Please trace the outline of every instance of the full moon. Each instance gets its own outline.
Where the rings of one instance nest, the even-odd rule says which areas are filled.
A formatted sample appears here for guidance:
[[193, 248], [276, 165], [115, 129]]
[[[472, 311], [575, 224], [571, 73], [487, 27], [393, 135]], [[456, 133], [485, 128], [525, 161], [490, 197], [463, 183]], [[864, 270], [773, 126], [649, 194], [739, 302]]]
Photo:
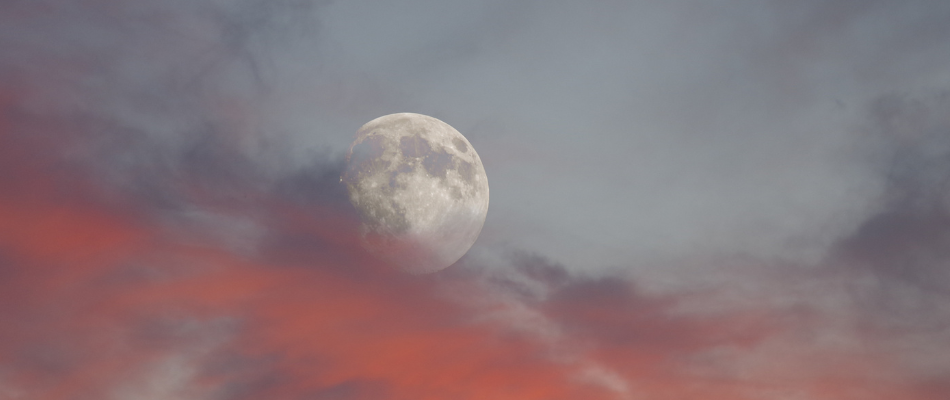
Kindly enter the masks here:
[[456, 262], [471, 248], [483, 227], [489, 203], [489, 191], [487, 177], [481, 160], [469, 141], [455, 129], [441, 120], [425, 115], [410, 113], [399, 113], [379, 117], [365, 124], [359, 129], [346, 157], [346, 168], [340, 180], [346, 184], [350, 200], [361, 218], [361, 244], [371, 253], [405, 271], [416, 274], [439, 271]]

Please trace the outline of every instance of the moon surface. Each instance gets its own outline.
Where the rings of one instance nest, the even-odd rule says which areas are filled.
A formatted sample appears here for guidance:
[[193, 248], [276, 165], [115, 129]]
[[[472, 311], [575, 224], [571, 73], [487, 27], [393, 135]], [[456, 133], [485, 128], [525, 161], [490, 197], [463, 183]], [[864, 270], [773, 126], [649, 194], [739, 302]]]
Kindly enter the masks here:
[[360, 215], [362, 245], [371, 253], [405, 271], [416, 274], [439, 271], [454, 263], [470, 249], [483, 227], [489, 204], [489, 191], [487, 178], [482, 162], [470, 142], [453, 127], [433, 117], [411, 113], [398, 113], [383, 116], [368, 122], [359, 129], [346, 157], [346, 168], [340, 179], [346, 184], [350, 200]]

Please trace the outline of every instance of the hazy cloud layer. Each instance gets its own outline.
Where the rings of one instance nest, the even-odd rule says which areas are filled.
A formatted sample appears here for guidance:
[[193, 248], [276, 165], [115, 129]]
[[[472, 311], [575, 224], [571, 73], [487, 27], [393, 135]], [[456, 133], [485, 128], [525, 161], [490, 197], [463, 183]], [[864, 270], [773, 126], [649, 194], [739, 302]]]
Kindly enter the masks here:
[[[950, 273], [950, 47], [950, 8], [940, 2], [852, 1], [702, 5], [617, 2], [472, 2], [454, 7], [440, 2], [170, 1], [70, 2], [7, 1], [0, 6], [0, 361], [0, 399], [718, 399], [943, 399], [950, 395]], [[394, 273], [359, 248], [352, 210], [339, 183], [343, 152], [359, 125], [386, 112], [423, 112], [450, 122], [471, 140], [486, 164], [494, 198], [483, 236], [472, 253], [443, 273], [418, 277]]]
[[[527, 246], [566, 262], [569, 268], [596, 270], [605, 265], [627, 265], [635, 259], [677, 257], [689, 252], [745, 253], [808, 262], [815, 261], [837, 239], [853, 230], [874, 208], [884, 180], [866, 161], [866, 136], [862, 133], [866, 104], [893, 92], [927, 90], [947, 83], [947, 7], [936, 2], [812, 2], [795, 4], [727, 2], [711, 6], [681, 3], [658, 5], [644, 2], [526, 3], [479, 2], [460, 7], [418, 0], [385, 6], [357, 1], [329, 5], [323, 14], [325, 42], [340, 50], [340, 62], [387, 85], [400, 99], [393, 110], [407, 107], [445, 119], [469, 136], [484, 159], [495, 191], [485, 240]], [[348, 139], [340, 137], [334, 146], [344, 146]]]

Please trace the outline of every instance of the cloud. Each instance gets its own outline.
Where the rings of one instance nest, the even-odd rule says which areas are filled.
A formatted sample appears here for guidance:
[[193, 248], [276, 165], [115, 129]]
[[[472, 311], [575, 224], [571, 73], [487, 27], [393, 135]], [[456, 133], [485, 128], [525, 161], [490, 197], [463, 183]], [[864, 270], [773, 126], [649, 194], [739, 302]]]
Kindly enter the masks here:
[[880, 143], [875, 158], [887, 183], [879, 211], [870, 217], [851, 235], [840, 242], [833, 257], [852, 272], [874, 280], [874, 288], [864, 300], [872, 313], [887, 315], [890, 322], [946, 331], [945, 307], [950, 290], [950, 277], [945, 266], [950, 262], [950, 254], [947, 250], [950, 239], [950, 181], [948, 158], [950, 151], [950, 120], [946, 116], [950, 108], [950, 102], [945, 90], [922, 94], [892, 94], [883, 96], [872, 103], [870, 108], [869, 139]]
[[[946, 95], [889, 95], [871, 105], [871, 162], [888, 176], [880, 209], [832, 244], [830, 253], [814, 265], [770, 265], [777, 261], [759, 256], [697, 255], [689, 266], [660, 265], [662, 280], [619, 271], [584, 275], [544, 254], [485, 247], [444, 272], [426, 276], [400, 275], [365, 253], [358, 244], [354, 213], [338, 180], [344, 166], [339, 154], [316, 147], [299, 150], [298, 133], [285, 135], [265, 99], [288, 86], [289, 58], [273, 54], [295, 43], [287, 38], [307, 30], [323, 3], [247, 1], [229, 5], [208, 1], [153, 4], [130, 1], [115, 3], [6, 2], [0, 8], [5, 51], [0, 64], [0, 321], [0, 398], [23, 399], [516, 399], [891, 399], [934, 400], [946, 398], [950, 366], [942, 349], [947, 339], [946, 222]], [[388, 94], [358, 86], [319, 97], [327, 103], [352, 101], [352, 93]], [[517, 23], [504, 21], [505, 32], [516, 32]]]
[[[883, 398], [938, 399], [945, 389], [938, 385], [941, 368], [900, 349], [901, 343], [935, 344], [934, 337], [909, 343], [910, 335], [878, 336], [859, 332], [863, 317], [850, 311], [832, 289], [856, 276], [850, 272], [825, 282], [811, 272], [772, 277], [759, 271], [711, 288], [652, 293], [629, 275], [580, 276], [541, 256], [525, 253], [501, 254], [502, 268], [483, 269], [473, 257], [442, 274], [420, 277], [395, 273], [365, 254], [358, 245], [352, 217], [332, 187], [341, 168], [332, 158], [274, 180], [218, 180], [206, 184], [183, 173], [154, 185], [180, 206], [168, 207], [141, 195], [139, 186], [107, 185], [96, 167], [59, 169], [63, 148], [20, 132], [44, 119], [17, 120], [3, 136], [3, 148], [27, 149], [31, 157], [4, 157], [7, 183], [18, 190], [5, 192], [1, 209], [7, 222], [2, 239], [3, 275], [0, 309], [9, 323], [0, 328], [5, 389], [24, 398], [145, 398], [218, 399], [281, 398], [397, 399], [456, 398], [540, 399], [705, 397], [710, 398]], [[250, 250], [219, 239], [222, 222], [207, 216], [252, 221], [259, 231]], [[737, 282], [752, 283], [754, 301], [729, 303]], [[218, 168], [253, 169], [254, 163], [228, 162], [232, 155], [204, 156]], [[42, 181], [71, 182], [67, 197]], [[855, 344], [863, 340], [883, 347], [870, 352]], [[140, 181], [160, 175], [140, 174]], [[182, 211], [199, 208], [205, 215]], [[892, 380], [876, 380], [883, 373]]]

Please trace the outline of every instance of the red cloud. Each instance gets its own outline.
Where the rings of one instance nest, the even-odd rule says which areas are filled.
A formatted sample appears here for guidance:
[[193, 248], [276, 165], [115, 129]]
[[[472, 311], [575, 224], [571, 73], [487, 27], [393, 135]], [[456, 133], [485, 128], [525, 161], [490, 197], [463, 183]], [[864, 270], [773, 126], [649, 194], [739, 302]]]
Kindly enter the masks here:
[[[642, 294], [633, 282], [619, 278], [579, 278], [535, 258], [515, 262], [512, 270], [523, 280], [463, 271], [416, 277], [394, 273], [361, 251], [349, 215], [331, 202], [296, 201], [262, 185], [247, 185], [239, 198], [218, 195], [210, 188], [181, 175], [166, 188], [192, 206], [227, 217], [248, 219], [264, 232], [252, 249], [235, 249], [215, 241], [213, 227], [180, 236], [186, 229], [164, 223], [162, 211], [120, 188], [110, 187], [87, 166], [63, 155], [71, 148], [59, 138], [83, 142], [71, 125], [20, 114], [9, 100], [0, 125], [0, 310], [0, 398], [50, 400], [83, 398], [284, 399], [640, 399], [784, 399], [943, 399], [947, 386], [929, 381], [879, 381], [868, 378], [897, 371], [885, 354], [853, 352], [801, 338], [805, 329], [819, 332], [830, 323], [817, 309], [792, 310], [766, 303], [714, 313], [685, 313], [681, 305], [702, 300], [707, 294], [656, 296]], [[812, 353], [811, 343], [838, 358]], [[526, 280], [541, 292], [519, 286]]]

